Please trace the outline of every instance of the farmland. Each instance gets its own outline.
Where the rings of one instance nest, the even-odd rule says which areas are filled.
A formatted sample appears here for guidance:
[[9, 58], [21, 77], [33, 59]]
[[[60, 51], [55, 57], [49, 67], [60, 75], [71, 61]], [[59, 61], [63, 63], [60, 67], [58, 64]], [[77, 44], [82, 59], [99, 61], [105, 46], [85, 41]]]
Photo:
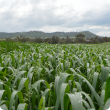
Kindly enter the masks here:
[[9, 42], [1, 41], [0, 44], [0, 107], [5, 110], [107, 110], [110, 106], [110, 43], [104, 44], [94, 44], [89, 45], [85, 44], [53, 44], [55, 45], [49, 44], [25, 43], [15, 42]]

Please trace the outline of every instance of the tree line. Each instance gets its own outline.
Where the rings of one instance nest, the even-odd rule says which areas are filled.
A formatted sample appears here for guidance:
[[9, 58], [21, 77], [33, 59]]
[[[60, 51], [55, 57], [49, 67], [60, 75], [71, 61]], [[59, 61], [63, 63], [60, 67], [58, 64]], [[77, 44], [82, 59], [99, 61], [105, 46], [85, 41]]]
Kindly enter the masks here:
[[79, 43], [94, 44], [108, 42], [110, 42], [110, 37], [100, 37], [96, 36], [95, 38], [91, 38], [85, 39], [85, 35], [80, 33], [81, 34], [78, 34], [74, 37], [76, 38], [70, 38], [67, 34], [66, 38], [60, 38], [54, 35], [50, 38], [39, 38], [41, 37], [37, 38], [29, 38], [23, 35], [21, 35], [15, 38], [5, 38], [5, 41], [22, 42], [29, 42], [38, 43], [42, 43], [57, 44], [66, 44]]
[[30, 31], [26, 32], [16, 32], [12, 33], [14, 32], [10, 33], [0, 32], [0, 39], [9, 38], [11, 38], [22, 35], [25, 36], [29, 37], [30, 38], [37, 38], [35, 37], [40, 38], [38, 37], [43, 38], [48, 38], [46, 37], [50, 38], [55, 35], [56, 36], [60, 37], [61, 38], [65, 37], [63, 38], [65, 38], [67, 34], [70, 38], [71, 38], [75, 36], [80, 33], [84, 34], [86, 38], [94, 38], [96, 35], [88, 31], [76, 32], [72, 31], [74, 32], [57, 32], [47, 33], [40, 31]]

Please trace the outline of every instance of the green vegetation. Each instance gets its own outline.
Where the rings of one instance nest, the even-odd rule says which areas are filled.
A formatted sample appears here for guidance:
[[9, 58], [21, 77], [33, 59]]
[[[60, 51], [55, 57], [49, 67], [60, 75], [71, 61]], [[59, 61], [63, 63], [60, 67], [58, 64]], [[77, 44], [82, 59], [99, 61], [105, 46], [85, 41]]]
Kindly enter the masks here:
[[72, 36], [71, 39], [68, 35], [64, 38], [63, 38], [56, 36], [55, 35], [50, 38], [39, 38], [41, 37], [37, 38], [31, 38], [20, 35], [20, 37], [11, 38], [7, 38], [3, 39], [6, 41], [21, 42], [29, 42], [33, 43], [31, 42], [36, 43], [42, 43], [57, 44], [67, 44], [80, 43], [91, 44], [95, 44], [107, 42], [110, 42], [110, 38], [108, 37], [109, 38], [105, 37], [100, 37], [96, 36], [95, 38], [86, 39], [84, 34], [80, 34], [82, 33], [78, 34], [73, 38]]
[[76, 35], [81, 33], [84, 34], [87, 39], [90, 38], [94, 38], [98, 35], [96, 35], [88, 31], [76, 32], [59, 32], [47, 33], [40, 31], [30, 31], [28, 32], [22, 32], [8, 33], [0, 32], [0, 39], [3, 38], [14, 38], [21, 35], [24, 36], [28, 37], [29, 38], [40, 38], [38, 37], [43, 38], [51, 38], [53, 36], [57, 36], [61, 38], [65, 38], [67, 35], [71, 38], [76, 36]]
[[110, 43], [98, 44], [93, 45], [81, 44], [44, 44], [30, 43], [10, 42], [0, 41], [0, 107], [4, 110], [107, 110], [110, 106], [110, 48]]

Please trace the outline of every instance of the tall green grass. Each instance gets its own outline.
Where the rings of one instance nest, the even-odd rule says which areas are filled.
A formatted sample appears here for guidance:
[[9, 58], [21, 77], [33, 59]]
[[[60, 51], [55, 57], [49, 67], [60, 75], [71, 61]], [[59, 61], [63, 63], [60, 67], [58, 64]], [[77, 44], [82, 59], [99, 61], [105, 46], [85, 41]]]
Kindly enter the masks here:
[[57, 45], [46, 44], [24, 43], [7, 42], [3, 41], [4, 42], [0, 42], [0, 107], [5, 110], [107, 110], [110, 106], [110, 48], [110, 44], [95, 45], [75, 44], [62, 45], [56, 44]]

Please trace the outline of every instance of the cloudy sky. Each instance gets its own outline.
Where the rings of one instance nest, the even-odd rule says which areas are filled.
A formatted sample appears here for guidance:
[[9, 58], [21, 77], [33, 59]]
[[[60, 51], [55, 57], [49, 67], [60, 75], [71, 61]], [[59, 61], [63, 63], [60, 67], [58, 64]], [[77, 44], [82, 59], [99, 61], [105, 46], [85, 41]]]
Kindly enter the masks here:
[[17, 32], [34, 31], [32, 30], [47, 32], [54, 32], [58, 31], [63, 32], [61, 31], [68, 32], [74, 31], [76, 32], [85, 31], [89, 31], [102, 36], [106, 36], [110, 37], [110, 0], [0, 0], [0, 32]]

